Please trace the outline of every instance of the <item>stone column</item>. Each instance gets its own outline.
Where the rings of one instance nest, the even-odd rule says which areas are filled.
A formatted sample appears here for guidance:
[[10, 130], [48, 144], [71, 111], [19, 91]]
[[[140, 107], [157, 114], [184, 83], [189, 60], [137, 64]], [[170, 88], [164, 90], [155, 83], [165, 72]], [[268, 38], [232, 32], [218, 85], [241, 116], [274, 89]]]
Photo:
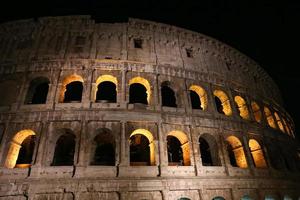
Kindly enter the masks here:
[[121, 136], [120, 153], [120, 162], [119, 166], [127, 166], [129, 165], [129, 161], [128, 152], [126, 152], [127, 150], [126, 146], [128, 142], [127, 143], [126, 134], [126, 122], [122, 121], [121, 124]]
[[40, 133], [39, 140], [38, 144], [36, 157], [34, 165], [38, 167], [43, 166], [45, 166], [45, 163], [43, 163], [44, 159], [44, 154], [47, 147], [46, 146], [46, 139], [48, 139], [48, 131], [49, 123], [45, 122], [42, 123], [42, 128]]
[[159, 146], [158, 144], [159, 152], [159, 162], [161, 167], [168, 166], [168, 162], [167, 151], [166, 152], [167, 148], [164, 146], [167, 145], [167, 141], [165, 137], [164, 139], [163, 127], [162, 129], [162, 123], [159, 123], [158, 126], [158, 142]]
[[[77, 151], [78, 153], [74, 155], [78, 155], [77, 162], [76, 161], [76, 166], [86, 166], [88, 160], [85, 158], [88, 158], [89, 155], [86, 155], [86, 143], [89, 141], [86, 135], [87, 131], [87, 121], [83, 120], [81, 124], [81, 129], [79, 135], [79, 139], [76, 145], [78, 146]], [[74, 161], [76, 160], [75, 158]]]

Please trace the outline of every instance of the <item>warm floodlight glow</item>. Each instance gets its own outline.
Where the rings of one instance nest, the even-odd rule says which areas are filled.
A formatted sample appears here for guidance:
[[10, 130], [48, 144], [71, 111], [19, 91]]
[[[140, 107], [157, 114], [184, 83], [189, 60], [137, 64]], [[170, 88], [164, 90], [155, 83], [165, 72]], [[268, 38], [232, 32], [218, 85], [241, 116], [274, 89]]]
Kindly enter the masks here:
[[129, 85], [136, 83], [142, 84], [146, 89], [147, 98], [148, 106], [150, 103], [151, 91], [151, 87], [148, 81], [148, 80], [145, 79], [141, 77], [136, 77], [132, 78], [129, 82]]
[[245, 155], [242, 144], [238, 138], [234, 136], [230, 136], [225, 140], [231, 145], [233, 153], [234, 153], [235, 158], [237, 166], [241, 168], [248, 168], [247, 163]]
[[94, 101], [96, 100], [97, 96], [98, 89], [98, 85], [101, 84], [101, 83], [106, 81], [114, 83], [116, 87], [116, 93], [118, 90], [118, 83], [117, 78], [111, 75], [103, 75], [101, 76], [100, 76], [97, 78], [95, 87], [92, 89], [94, 90], [92, 94], [94, 94], [94, 98], [93, 96]]
[[276, 129], [276, 126], [275, 121], [270, 110], [268, 109], [270, 108], [264, 107], [264, 112], [268, 123], [270, 127], [271, 127], [275, 129]]
[[267, 167], [263, 152], [263, 150], [262, 150], [260, 145], [256, 140], [252, 139], [250, 139], [249, 142], [249, 146], [254, 163], [257, 168], [265, 168]]
[[228, 97], [225, 92], [224, 92], [220, 90], [216, 90], [213, 92], [214, 96], [218, 97], [221, 101], [222, 106], [223, 108], [223, 112], [226, 113], [224, 114], [228, 116], [232, 115], [232, 110], [230, 105], [230, 101]]
[[239, 112], [240, 116], [244, 119], [249, 120], [249, 113], [247, 105], [245, 100], [240, 96], [235, 96], [235, 98], [234, 99], [237, 105]]
[[201, 107], [204, 111], [207, 107], [207, 95], [204, 89], [201, 87], [197, 85], [191, 85], [189, 89], [190, 90], [191, 90], [197, 93], [199, 97], [201, 103]]
[[145, 129], [137, 129], [135, 130], [131, 133], [130, 138], [135, 135], [140, 134], [144, 136], [148, 139], [149, 143], [150, 153], [150, 163], [151, 165], [155, 165], [155, 147], [154, 138], [151, 132]]
[[35, 134], [32, 130], [28, 129], [24, 129], [26, 130], [19, 131], [14, 137], [11, 142], [10, 148], [9, 148], [5, 163], [5, 167], [9, 168], [13, 168], [16, 166], [16, 162], [18, 158], [19, 152], [22, 146], [21, 146], [23, 142], [28, 136], [35, 135]]
[[256, 102], [252, 102], [251, 105], [254, 117], [256, 121], [256, 122], [260, 123], [262, 119], [262, 113], [259, 106]]
[[176, 130], [170, 132], [169, 131], [168, 136], [173, 136], [175, 137], [180, 141], [183, 155], [183, 162], [184, 166], [189, 166], [191, 164], [190, 157], [190, 146], [188, 140], [188, 138], [186, 134], [180, 131]]
[[78, 81], [83, 83], [84, 82], [82, 77], [76, 74], [75, 74], [68, 76], [63, 80], [60, 92], [59, 98], [59, 102], [63, 102], [65, 97], [66, 87], [69, 84], [73, 82]]
[[274, 112], [274, 114], [277, 124], [279, 128], [282, 132], [285, 132], [282, 121], [281, 120], [277, 112]]

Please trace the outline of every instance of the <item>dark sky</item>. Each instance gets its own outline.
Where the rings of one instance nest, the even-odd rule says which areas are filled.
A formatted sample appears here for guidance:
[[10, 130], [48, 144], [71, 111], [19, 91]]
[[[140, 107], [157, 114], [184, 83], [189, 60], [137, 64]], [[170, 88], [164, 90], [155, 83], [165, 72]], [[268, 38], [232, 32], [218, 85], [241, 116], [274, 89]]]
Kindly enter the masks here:
[[112, 0], [41, 0], [37, 2], [29, 1], [21, 1], [11, 0], [6, 2], [7, 5], [0, 5], [0, 22], [11, 20], [26, 18], [36, 18], [42, 16], [50, 16], [80, 14], [88, 14], [93, 16], [93, 18], [100, 22], [126, 21], [128, 17], [140, 18], [174, 25], [206, 34], [230, 45], [244, 53], [256, 61], [268, 72], [278, 85], [282, 93], [285, 103], [285, 107], [292, 116], [296, 124], [296, 129], [300, 130], [300, 102], [296, 96], [298, 91], [300, 94], [300, 76], [298, 59], [300, 56], [300, 30], [300, 1], [278, 0], [254, 0], [250, 1], [246, 0], [235, 1], [197, 0], [193, 1], [181, 0], [159, 0], [120, 1]]

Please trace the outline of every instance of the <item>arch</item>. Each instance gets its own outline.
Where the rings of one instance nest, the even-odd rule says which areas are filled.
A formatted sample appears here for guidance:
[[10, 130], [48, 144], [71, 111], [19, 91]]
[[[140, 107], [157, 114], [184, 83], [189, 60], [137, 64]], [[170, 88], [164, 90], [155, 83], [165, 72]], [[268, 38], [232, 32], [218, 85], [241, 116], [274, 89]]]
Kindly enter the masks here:
[[151, 87], [149, 81], [144, 78], [140, 77], [136, 77], [132, 78], [129, 82], [129, 86], [131, 86], [133, 84], [139, 84], [143, 85], [146, 89], [146, 94], [147, 104], [150, 104], [151, 96]]
[[176, 95], [174, 91], [170, 86], [170, 82], [166, 81], [164, 81], [161, 85], [161, 94], [162, 106], [173, 107], [177, 107], [176, 99]]
[[49, 87], [49, 83], [50, 83], [49, 79], [45, 77], [38, 77], [30, 81], [28, 90], [26, 96], [25, 100], [25, 104], [42, 104], [46, 103]]
[[215, 197], [211, 200], [224, 200], [226, 199], [220, 196], [216, 196], [218, 197]]
[[186, 197], [182, 197], [177, 200], [189, 200], [191, 199]]
[[234, 99], [235, 102], [239, 111], [239, 116], [240, 114], [241, 118], [248, 120], [249, 120], [250, 116], [249, 118], [249, 112], [245, 99], [240, 96], [235, 96]]
[[[199, 109], [206, 110], [207, 106], [207, 94], [205, 90], [201, 87], [197, 85], [191, 85], [189, 89], [190, 90], [190, 94], [192, 106], [193, 109]], [[196, 95], [192, 95], [194, 94], [192, 92], [196, 93]]]
[[93, 100], [97, 101], [101, 100], [105, 100], [109, 102], [116, 102], [117, 96], [117, 91], [118, 83], [117, 78], [111, 75], [101, 75], [103, 76], [99, 76], [96, 81], [96, 86], [94, 95], [95, 99]]
[[[137, 160], [133, 160], [135, 162], [131, 162], [131, 165], [138, 165], [143, 163], [141, 162], [149, 162], [150, 165], [155, 165], [156, 160], [155, 159], [155, 147], [154, 138], [151, 132], [145, 129], [136, 129], [131, 133], [130, 138], [130, 160], [132, 160], [134, 154], [133, 150], [134, 151], [138, 154], [139, 154], [140, 158], [137, 158]], [[140, 162], [142, 163], [137, 163]]]
[[115, 164], [115, 141], [114, 137], [109, 129], [103, 128], [97, 130], [98, 134], [94, 137], [93, 143], [91, 147], [92, 148], [91, 152], [93, 153], [92, 156], [91, 165], [97, 165], [114, 166]]
[[55, 148], [53, 159], [52, 166], [70, 166], [74, 164], [74, 157], [75, 149], [76, 141], [75, 143], [76, 137], [72, 132], [68, 130], [64, 130], [65, 133], [59, 137], [56, 143]]
[[228, 136], [226, 140], [228, 143], [227, 149], [229, 156], [231, 165], [234, 166], [236, 166], [241, 168], [245, 168], [249, 167], [247, 165], [246, 157], [244, 151], [243, 146], [239, 139], [237, 137], [233, 136]]
[[256, 121], [256, 122], [261, 123], [262, 117], [262, 113], [259, 106], [256, 102], [252, 101], [251, 103], [251, 107], [253, 112], [254, 118]]
[[267, 121], [269, 126], [275, 129], [276, 129], [276, 126], [275, 121], [269, 108], [265, 106], [264, 109], [264, 111], [266, 118]]
[[284, 125], [285, 131], [288, 135], [292, 136], [291, 131], [289, 128], [289, 126], [288, 126], [285, 118], [282, 118], [283, 123]]
[[[215, 90], [213, 93], [215, 97], [215, 101], [217, 108], [218, 112], [226, 115], [227, 116], [233, 115], [232, 114], [232, 110], [230, 105], [230, 101], [226, 93], [220, 90]], [[219, 107], [218, 103], [218, 99], [220, 101], [221, 107]]]
[[[32, 156], [34, 148], [35, 134], [36, 136], [35, 132], [29, 129], [25, 129], [20, 131], [16, 133], [11, 142], [6, 159], [5, 163], [5, 167], [10, 168], [19, 167], [23, 168], [24, 167], [29, 167], [32, 161]], [[20, 164], [22, 165], [16, 165], [18, 160], [21, 159], [18, 157], [22, 155], [21, 154], [27, 158], [22, 158], [22, 162], [26, 162], [24, 163], [17, 163]], [[20, 153], [23, 151], [25, 153]]]
[[263, 151], [260, 145], [256, 140], [252, 139], [250, 139], [249, 142], [249, 146], [252, 158], [254, 162], [255, 167], [260, 168], [266, 168], [267, 166], [264, 155]]
[[282, 132], [285, 132], [285, 130], [283, 126], [283, 124], [277, 112], [274, 112], [274, 114], [277, 124], [279, 128]]
[[204, 166], [221, 166], [219, 156], [217, 143], [215, 139], [212, 135], [207, 134], [203, 134], [199, 139], [199, 143], [200, 153], [203, 167]]
[[[62, 84], [59, 97], [59, 101], [60, 103], [65, 102], [66, 96], [66, 92], [68, 96], [68, 90], [67, 86], [72, 83], [75, 83], [76, 82], [78, 86], [79, 86], [81, 82], [82, 88], [83, 86], [84, 81], [82, 77], [76, 74], [73, 74], [68, 76], [63, 80]], [[81, 100], [82, 90], [81, 88], [80, 95], [80, 102]], [[71, 100], [72, 102], [72, 99]]]
[[[187, 135], [184, 133], [180, 131], [176, 130], [169, 132], [167, 136], [171, 136], [172, 137], [167, 138], [168, 154], [173, 153], [173, 155], [175, 151], [175, 156], [181, 157], [180, 155], [176, 155], [182, 153], [182, 158], [183, 162], [182, 164], [185, 166], [187, 166], [191, 165], [190, 152], [190, 147]], [[176, 139], [179, 141], [180, 145], [177, 152], [176, 151]], [[172, 162], [170, 159], [169, 162]], [[175, 145], [171, 145], [174, 144], [175, 144]], [[172, 138], [173, 137], [175, 138]]]

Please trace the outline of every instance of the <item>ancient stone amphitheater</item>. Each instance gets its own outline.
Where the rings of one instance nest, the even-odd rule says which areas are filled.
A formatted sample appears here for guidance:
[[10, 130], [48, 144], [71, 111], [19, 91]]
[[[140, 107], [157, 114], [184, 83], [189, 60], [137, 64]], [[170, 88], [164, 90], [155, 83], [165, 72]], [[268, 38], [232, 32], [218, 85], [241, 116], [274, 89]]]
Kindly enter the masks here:
[[297, 199], [300, 195], [300, 166], [293, 121], [284, 108], [278, 88], [268, 74], [255, 62], [236, 50], [214, 39], [198, 33], [168, 25], [131, 18], [125, 23], [97, 23], [88, 16], [66, 16], [9, 22], [0, 25], [0, 193], [0, 199], [19, 200], [95, 200], [202, 200]]

